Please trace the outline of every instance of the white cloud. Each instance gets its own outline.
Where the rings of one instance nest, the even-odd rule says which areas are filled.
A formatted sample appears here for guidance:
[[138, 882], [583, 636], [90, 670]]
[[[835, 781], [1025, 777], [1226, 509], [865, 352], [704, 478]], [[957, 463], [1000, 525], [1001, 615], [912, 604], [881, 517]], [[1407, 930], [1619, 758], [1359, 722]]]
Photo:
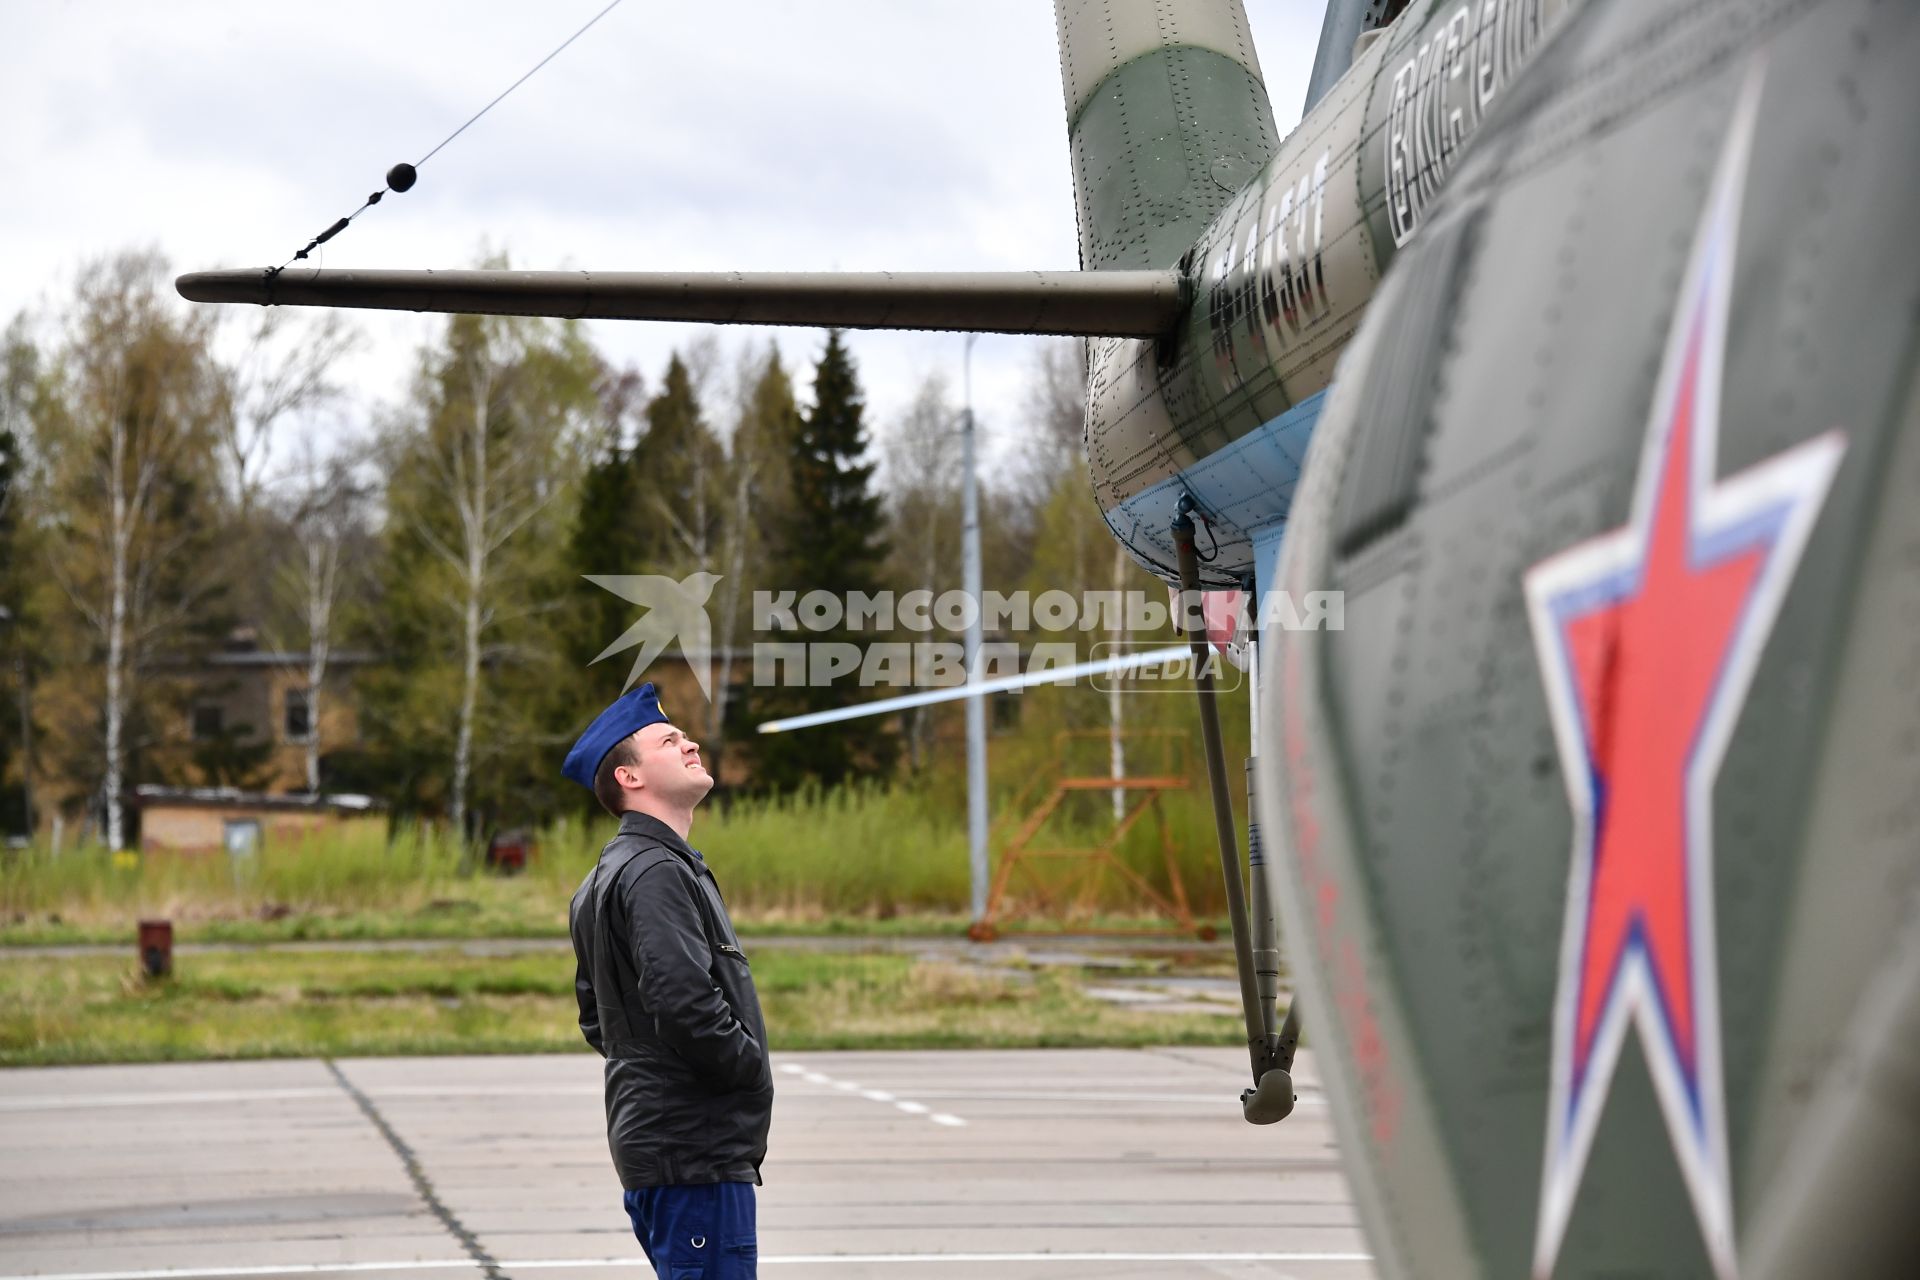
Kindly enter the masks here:
[[[618, 269], [996, 269], [1073, 267], [1076, 241], [1051, 5], [1041, 0], [741, 0], [721, 8], [629, 0], [423, 168], [414, 192], [388, 197], [326, 250], [326, 266], [464, 266], [484, 243], [510, 251], [516, 266]], [[320, 7], [204, 0], [6, 6], [0, 28], [0, 319], [65, 291], [78, 264], [130, 245], [157, 245], [180, 270], [276, 263], [379, 186], [389, 164], [417, 158], [601, 7], [603, 0], [554, 0], [543, 6], [460, 0], [342, 0]], [[1257, 45], [1283, 130], [1297, 117], [1322, 12], [1313, 0], [1247, 0]], [[947, 367], [958, 391], [959, 335], [851, 334], [875, 421], [896, 417], [925, 370]], [[999, 448], [1017, 425], [1034, 340], [985, 336], [975, 345], [974, 388], [981, 419]], [[431, 318], [366, 314], [370, 343], [351, 373], [367, 403], [397, 398]], [[614, 360], [636, 362], [653, 378], [692, 327], [598, 322], [592, 336]], [[734, 330], [726, 341], [775, 339], [802, 376], [821, 343], [812, 331]]]

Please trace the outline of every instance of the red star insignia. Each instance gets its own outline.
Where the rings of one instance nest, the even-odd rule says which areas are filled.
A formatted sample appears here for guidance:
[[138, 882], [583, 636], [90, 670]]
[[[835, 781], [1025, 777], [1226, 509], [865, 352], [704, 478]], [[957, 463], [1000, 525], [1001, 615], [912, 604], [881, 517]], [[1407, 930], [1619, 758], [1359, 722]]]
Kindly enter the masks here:
[[1541, 1277], [1551, 1274], [1628, 1028], [1637, 1028], [1709, 1255], [1722, 1277], [1736, 1272], [1721, 1063], [1712, 879], [1712, 788], [1759, 656], [1845, 446], [1840, 432], [1828, 432], [1725, 480], [1715, 480], [1720, 390], [1741, 191], [1760, 89], [1757, 73], [1744, 87], [1685, 275], [1648, 424], [1629, 523], [1537, 564], [1524, 576], [1530, 619], [1574, 819], [1572, 860], [1555, 1011], [1551, 1098], [1535, 1267]]

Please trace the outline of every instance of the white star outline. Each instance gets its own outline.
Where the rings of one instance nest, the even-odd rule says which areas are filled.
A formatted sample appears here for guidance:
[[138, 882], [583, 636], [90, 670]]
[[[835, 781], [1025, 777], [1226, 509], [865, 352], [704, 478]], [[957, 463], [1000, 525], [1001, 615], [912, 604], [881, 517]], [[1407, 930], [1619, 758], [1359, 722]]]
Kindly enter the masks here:
[[[1669, 1134], [1712, 1264], [1723, 1280], [1738, 1274], [1726, 1127], [1713, 894], [1712, 789], [1765, 643], [1845, 449], [1844, 433], [1833, 429], [1716, 483], [1716, 459], [1727, 323], [1742, 194], [1765, 67], [1757, 62], [1742, 85], [1713, 184], [1690, 254], [1681, 301], [1668, 336], [1626, 527], [1589, 539], [1536, 565], [1523, 576], [1528, 612], [1574, 824], [1571, 867], [1553, 1020], [1554, 1044], [1534, 1272], [1544, 1279], [1554, 1268], [1630, 1023], [1637, 1026]], [[1691, 436], [1688, 549], [1694, 565], [1713, 563], [1726, 547], [1753, 547], [1758, 532], [1765, 550], [1688, 761], [1685, 822], [1688, 965], [1694, 1000], [1695, 1054], [1692, 1089], [1670, 1031], [1645, 947], [1628, 942], [1603, 1004], [1585, 1071], [1574, 1096], [1573, 1061], [1596, 832], [1591, 759], [1561, 617], [1590, 608], [1595, 596], [1623, 598], [1639, 585], [1691, 339], [1698, 335]]]

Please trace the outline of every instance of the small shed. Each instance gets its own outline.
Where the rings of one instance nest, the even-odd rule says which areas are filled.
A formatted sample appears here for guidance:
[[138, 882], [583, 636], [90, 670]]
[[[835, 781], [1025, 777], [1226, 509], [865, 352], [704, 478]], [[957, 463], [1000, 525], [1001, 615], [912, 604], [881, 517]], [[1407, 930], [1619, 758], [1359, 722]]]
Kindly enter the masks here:
[[140, 845], [144, 852], [165, 851], [192, 854], [225, 853], [246, 856], [270, 845], [294, 844], [312, 836], [370, 827], [384, 831], [383, 806], [372, 797], [354, 794], [278, 795], [243, 791], [233, 788], [179, 788], [147, 785], [136, 788], [134, 799], [140, 814]]

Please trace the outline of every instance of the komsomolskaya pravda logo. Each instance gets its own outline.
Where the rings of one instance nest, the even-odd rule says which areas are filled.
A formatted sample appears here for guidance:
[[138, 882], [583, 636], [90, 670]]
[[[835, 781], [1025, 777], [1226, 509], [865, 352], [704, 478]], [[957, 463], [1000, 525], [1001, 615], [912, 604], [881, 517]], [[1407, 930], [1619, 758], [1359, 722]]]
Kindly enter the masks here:
[[623, 693], [635, 685], [651, 662], [676, 642], [704, 696], [712, 701], [710, 664], [712, 631], [706, 605], [722, 576], [702, 570], [679, 580], [660, 575], [584, 575], [585, 579], [646, 610], [640, 618], [591, 661], [596, 662], [637, 645], [639, 649], [622, 689]]

